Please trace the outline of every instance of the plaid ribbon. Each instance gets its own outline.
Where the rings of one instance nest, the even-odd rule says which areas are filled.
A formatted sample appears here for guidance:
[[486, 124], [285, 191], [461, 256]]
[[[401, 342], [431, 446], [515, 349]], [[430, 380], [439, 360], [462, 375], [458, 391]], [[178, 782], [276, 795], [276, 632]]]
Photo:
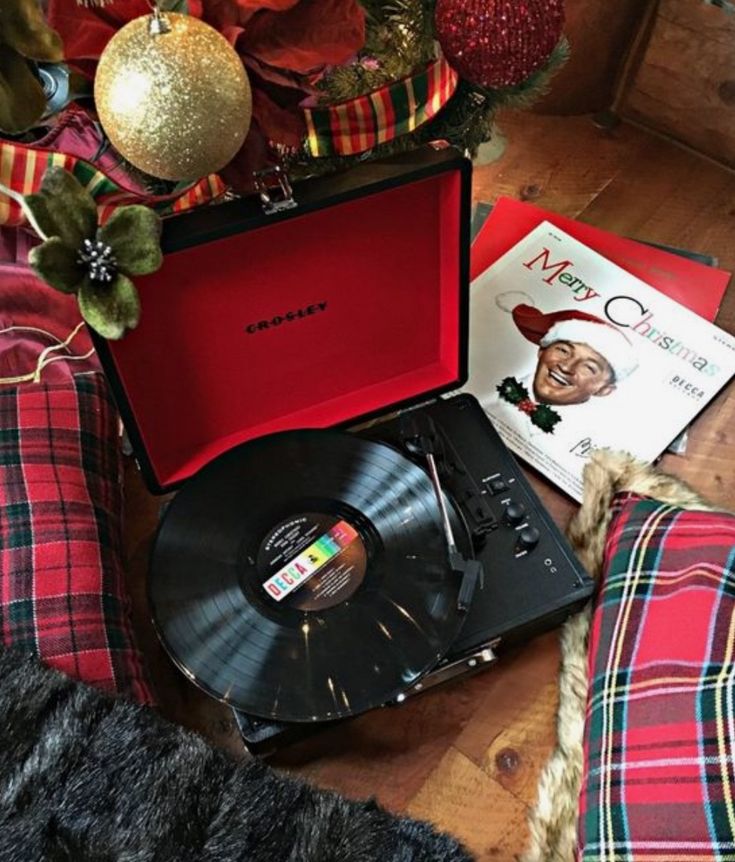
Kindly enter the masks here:
[[735, 516], [726, 513], [684, 510], [658, 501], [629, 495], [617, 496], [605, 551], [605, 576], [591, 628], [589, 667], [590, 685], [585, 732], [585, 771], [580, 801], [578, 862], [734, 862], [735, 853]]
[[[198, 181], [184, 191], [173, 194], [144, 196], [125, 189], [89, 162], [70, 155], [50, 150], [19, 145], [4, 141], [0, 143], [0, 183], [23, 196], [38, 191], [46, 169], [51, 166], [59, 166], [71, 172], [90, 193], [98, 204], [100, 220], [104, 222], [118, 206], [133, 204], [143, 204], [151, 207], [161, 214], [181, 212], [215, 199], [224, 193], [226, 186], [217, 174], [212, 174]], [[0, 194], [0, 226], [14, 227], [25, 223], [25, 217], [19, 205], [7, 196]]]
[[307, 129], [307, 147], [313, 157], [357, 154], [411, 132], [437, 114], [455, 92], [459, 78], [443, 57], [430, 64], [421, 72], [357, 98], [335, 105], [304, 110]]

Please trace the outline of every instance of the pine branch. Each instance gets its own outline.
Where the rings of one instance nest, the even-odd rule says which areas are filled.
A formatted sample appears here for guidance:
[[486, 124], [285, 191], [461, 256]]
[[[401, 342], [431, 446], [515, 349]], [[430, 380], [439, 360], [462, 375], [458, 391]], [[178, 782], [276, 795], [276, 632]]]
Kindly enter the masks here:
[[388, 0], [385, 5], [388, 25], [393, 29], [397, 37], [398, 46], [408, 61], [413, 61], [414, 66], [422, 65], [434, 57], [434, 23], [433, 18], [434, 4], [433, 0]]
[[349, 66], [336, 67], [319, 83], [325, 104], [335, 104], [367, 93], [408, 76], [435, 58], [433, 19], [435, 0], [363, 0], [362, 4], [366, 12], [367, 22], [366, 42], [356, 63]]
[[563, 36], [552, 52], [546, 64], [518, 85], [494, 91], [497, 103], [502, 106], [524, 108], [529, 106], [540, 97], [548, 92], [554, 75], [568, 59], [570, 55], [570, 48], [568, 40]]

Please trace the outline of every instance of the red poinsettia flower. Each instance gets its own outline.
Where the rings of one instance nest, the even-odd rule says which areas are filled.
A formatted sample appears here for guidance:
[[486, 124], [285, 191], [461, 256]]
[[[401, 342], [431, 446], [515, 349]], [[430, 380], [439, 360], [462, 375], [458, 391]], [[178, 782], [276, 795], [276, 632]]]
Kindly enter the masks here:
[[249, 188], [253, 170], [263, 167], [270, 143], [285, 147], [298, 147], [306, 132], [301, 102], [315, 93], [315, 84], [329, 67], [345, 63], [355, 56], [365, 42], [365, 13], [358, 0], [202, 0], [203, 18], [226, 36], [240, 55], [248, 72], [253, 90], [253, 125], [244, 146], [223, 173], [229, 183], [240, 190]]
[[[251, 130], [240, 152], [222, 174], [235, 188], [249, 188], [253, 171], [266, 166], [270, 146], [298, 147], [306, 134], [301, 102], [315, 93], [315, 84], [329, 67], [347, 62], [360, 50], [365, 40], [365, 13], [358, 0], [189, 0], [175, 4], [178, 11], [184, 5], [189, 13], [200, 17], [224, 35], [237, 51], [247, 69], [253, 93], [253, 116]], [[79, 6], [76, 0], [49, 0], [48, 21], [61, 35], [66, 60], [93, 74], [93, 65], [114, 33], [127, 22], [151, 11], [146, 0], [110, 0], [103, 6]]]

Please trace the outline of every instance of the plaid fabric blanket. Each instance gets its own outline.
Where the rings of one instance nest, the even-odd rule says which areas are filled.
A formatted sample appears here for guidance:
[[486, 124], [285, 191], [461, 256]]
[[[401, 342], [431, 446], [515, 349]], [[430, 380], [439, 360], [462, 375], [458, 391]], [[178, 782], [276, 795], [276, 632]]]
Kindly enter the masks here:
[[120, 522], [122, 507], [116, 413], [103, 375], [92, 372], [61, 382], [0, 389], [0, 631], [3, 643], [31, 652], [59, 670], [108, 692], [127, 695], [140, 702], [152, 702], [130, 626], [121, 559]]
[[603, 582], [593, 620], [589, 658], [590, 687], [585, 737], [585, 773], [581, 792], [578, 859], [587, 862], [733, 862], [735, 855], [734, 751], [735, 746], [735, 516], [723, 513], [687, 511], [635, 495], [617, 496], [606, 550]]

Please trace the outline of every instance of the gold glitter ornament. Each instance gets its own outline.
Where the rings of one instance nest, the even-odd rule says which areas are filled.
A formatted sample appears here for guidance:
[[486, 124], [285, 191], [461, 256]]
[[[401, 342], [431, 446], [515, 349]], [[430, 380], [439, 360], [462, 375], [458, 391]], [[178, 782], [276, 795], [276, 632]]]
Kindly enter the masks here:
[[240, 58], [224, 37], [200, 20], [183, 14], [155, 12], [135, 19], [119, 30], [108, 43], [100, 58], [94, 84], [96, 107], [103, 129], [118, 152], [136, 167], [153, 176], [167, 180], [190, 181], [221, 169], [228, 163], [241, 147], [250, 126], [252, 105], [250, 85]]

